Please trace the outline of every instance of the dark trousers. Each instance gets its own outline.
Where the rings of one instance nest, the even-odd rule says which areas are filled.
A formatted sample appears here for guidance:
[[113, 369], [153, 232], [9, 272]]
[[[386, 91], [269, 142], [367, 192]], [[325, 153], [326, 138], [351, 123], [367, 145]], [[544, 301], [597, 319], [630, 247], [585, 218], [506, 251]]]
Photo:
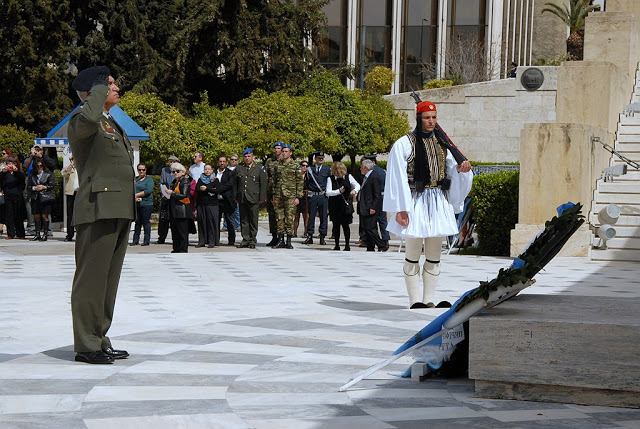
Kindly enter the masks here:
[[144, 230], [144, 244], [150, 244], [151, 228], [150, 220], [151, 214], [153, 210], [153, 206], [141, 206], [140, 204], [136, 204], [137, 217], [136, 217], [133, 241], [134, 244], [138, 244], [140, 239], [141, 231], [141, 226]]
[[188, 247], [189, 225], [190, 219], [184, 218], [177, 218], [170, 221], [171, 230], [173, 246], [173, 253], [188, 253]]
[[66, 235], [67, 238], [72, 239], [75, 233], [75, 229], [73, 223], [73, 218], [74, 204], [76, 192], [72, 195], [66, 195], [66, 205], [67, 215], [66, 226], [67, 230]]
[[390, 238], [388, 231], [386, 230], [387, 226], [387, 213], [381, 210], [378, 214], [377, 219], [377, 223], [379, 226], [380, 231], [381, 239], [388, 242]]
[[[168, 234], [170, 224], [169, 220], [164, 220], [160, 219], [158, 225], [158, 242], [164, 243]], [[167, 212], [169, 209], [169, 200], [165, 198], [161, 198], [161, 202], [160, 211], [163, 212]]]
[[[228, 244], [234, 244], [236, 239], [235, 224], [234, 216], [235, 210], [229, 213], [222, 208], [220, 205], [220, 209], [223, 213], [224, 222], [228, 225], [227, 229], [228, 237]], [[217, 225], [219, 228], [219, 221]]]
[[370, 251], [375, 250], [376, 245], [380, 249], [387, 247], [384, 241], [380, 237], [378, 230], [377, 224], [378, 214], [373, 215], [362, 215], [361, 219], [365, 233], [367, 242], [367, 250]]
[[7, 229], [7, 236], [12, 238], [19, 237], [25, 237], [25, 231], [21, 213], [21, 201], [17, 198], [23, 198], [19, 194], [16, 199], [6, 198], [5, 196], [4, 212], [5, 210], [5, 222]]
[[220, 206], [214, 205], [209, 205], [205, 206], [199, 205], [197, 211], [198, 235], [198, 245], [202, 246], [204, 245], [219, 246], [220, 236], [219, 224], [220, 222]]
[[242, 244], [256, 244], [257, 240], [258, 222], [259, 204], [245, 203], [239, 203], [240, 211], [241, 226]]
[[307, 231], [307, 236], [312, 237], [314, 233], [315, 225], [316, 213], [320, 213], [320, 219], [319, 234], [323, 236], [327, 236], [328, 220], [328, 198], [323, 195], [314, 195], [308, 197], [309, 205], [309, 217]]
[[103, 219], [91, 223], [81, 224], [76, 227], [77, 236], [75, 250], [76, 269], [72, 286], [71, 303], [74, 337], [74, 351], [79, 352], [86, 352], [98, 350], [112, 346], [107, 334], [112, 321], [117, 291], [128, 242], [131, 220], [127, 219]]
[[350, 233], [350, 222], [347, 220], [340, 220], [336, 221], [333, 221], [332, 233], [335, 241], [335, 245], [338, 246], [340, 238], [340, 228], [342, 227], [344, 234], [345, 242], [345, 246], [349, 247]]

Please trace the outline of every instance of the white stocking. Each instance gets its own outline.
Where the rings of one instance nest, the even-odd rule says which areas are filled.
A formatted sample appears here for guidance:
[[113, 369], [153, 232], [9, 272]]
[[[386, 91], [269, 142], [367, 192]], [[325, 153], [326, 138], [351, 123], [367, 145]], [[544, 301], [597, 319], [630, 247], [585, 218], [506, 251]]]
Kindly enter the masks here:
[[419, 264], [419, 260], [422, 253], [422, 239], [406, 238], [405, 255], [405, 260], [403, 268], [406, 288], [409, 296], [410, 306], [420, 301], [419, 294], [419, 272], [420, 268]]
[[433, 302], [440, 272], [440, 259], [443, 237], [436, 237], [434, 238], [424, 238], [424, 247], [426, 260], [423, 266], [422, 280], [423, 282], [423, 303], [428, 304]]

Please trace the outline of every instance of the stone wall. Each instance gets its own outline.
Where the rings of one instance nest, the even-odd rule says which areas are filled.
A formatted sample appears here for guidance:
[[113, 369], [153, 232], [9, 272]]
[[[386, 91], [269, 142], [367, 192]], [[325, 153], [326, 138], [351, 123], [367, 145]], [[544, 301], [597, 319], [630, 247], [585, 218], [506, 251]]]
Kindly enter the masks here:
[[[527, 67], [519, 67], [517, 79], [506, 79], [416, 92], [422, 99], [434, 102], [438, 109], [438, 121], [454, 142], [470, 160], [481, 162], [515, 162], [520, 160], [520, 133], [526, 123], [547, 123], [556, 121], [557, 67], [540, 67], [545, 77], [542, 87], [535, 91], [528, 91], [520, 84], [520, 77]], [[386, 97], [397, 109], [407, 113], [411, 128], [415, 127], [415, 103], [408, 92]]]

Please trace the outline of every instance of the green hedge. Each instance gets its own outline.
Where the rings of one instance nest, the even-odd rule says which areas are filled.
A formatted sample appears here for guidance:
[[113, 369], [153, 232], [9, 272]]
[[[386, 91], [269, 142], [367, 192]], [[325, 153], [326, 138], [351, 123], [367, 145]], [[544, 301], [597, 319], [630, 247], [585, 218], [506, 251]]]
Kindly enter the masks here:
[[518, 205], [519, 171], [502, 171], [496, 173], [477, 175], [474, 179], [473, 186], [471, 191], [473, 216], [476, 224], [475, 229], [478, 236], [479, 246], [479, 253], [483, 255], [502, 256], [510, 256], [510, 233], [517, 223], [518, 217]]

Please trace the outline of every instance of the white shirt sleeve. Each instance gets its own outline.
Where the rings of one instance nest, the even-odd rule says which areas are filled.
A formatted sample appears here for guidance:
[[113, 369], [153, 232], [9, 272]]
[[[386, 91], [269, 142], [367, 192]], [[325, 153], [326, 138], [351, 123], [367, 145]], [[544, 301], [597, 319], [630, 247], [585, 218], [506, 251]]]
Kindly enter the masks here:
[[339, 189], [335, 190], [333, 190], [331, 177], [332, 179], [333, 175], [328, 178], [326, 188], [326, 193], [327, 197], [329, 197], [336, 196], [340, 194]]
[[351, 185], [356, 192], [357, 194], [360, 190], [360, 185], [350, 173], [349, 175], [349, 181]]
[[411, 151], [411, 143], [406, 135], [396, 141], [391, 149], [387, 164], [387, 175], [385, 184], [383, 204], [383, 211], [393, 214], [403, 211], [410, 213], [413, 208], [411, 189], [409, 188], [407, 172], [407, 159], [410, 155]]
[[473, 179], [473, 172], [459, 173], [457, 170], [457, 164], [450, 151], [447, 150], [446, 167], [446, 175], [451, 181], [450, 189], [447, 192], [447, 200], [452, 206], [456, 214], [460, 213], [463, 209], [464, 205], [464, 200], [471, 190]]

